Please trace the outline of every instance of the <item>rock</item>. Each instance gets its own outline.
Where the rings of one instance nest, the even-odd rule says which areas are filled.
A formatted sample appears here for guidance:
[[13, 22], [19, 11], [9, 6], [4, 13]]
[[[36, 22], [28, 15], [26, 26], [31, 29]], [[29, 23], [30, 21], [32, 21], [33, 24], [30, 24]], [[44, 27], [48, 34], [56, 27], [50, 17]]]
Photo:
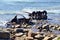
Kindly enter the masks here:
[[17, 37], [13, 40], [23, 40], [21, 37]]
[[52, 29], [54, 26], [51, 26]]
[[51, 25], [49, 25], [49, 28], [51, 28]]
[[17, 30], [16, 28], [16, 33], [24, 33], [24, 30], [22, 28], [18, 28]]
[[41, 27], [43, 28], [47, 26], [49, 24], [45, 24]]
[[17, 28], [21, 25], [15, 25], [15, 28]]
[[39, 38], [43, 36], [41, 35], [39, 35], [39, 34], [35, 36], [35, 38]]
[[40, 29], [40, 26], [36, 26], [37, 29]]
[[44, 32], [47, 32], [47, 30], [45, 29], [41, 30]]
[[33, 40], [37, 40], [39, 39], [35, 39]]
[[52, 34], [51, 33], [50, 37], [54, 37], [56, 35]]
[[59, 27], [56, 29], [60, 31], [60, 27]]
[[42, 35], [38, 34], [37, 36], [36, 34], [34, 38], [40, 40], [42, 40], [44, 37]]
[[60, 37], [56, 36], [58, 37], [56, 37], [53, 39], [51, 40], [60, 40]]
[[11, 29], [12, 28], [7, 28], [7, 31], [10, 31]]
[[28, 37], [31, 37], [32, 33], [32, 30], [29, 30], [28, 35]]
[[30, 24], [29, 26], [28, 24], [27, 28], [31, 28]]
[[16, 22], [13, 22], [12, 25], [16, 25]]
[[45, 37], [47, 35], [45, 34], [42, 36]]
[[28, 32], [30, 30], [28, 29], [24, 29], [23, 28], [24, 32]]
[[47, 40], [51, 40], [55, 38], [56, 36], [53, 34], [51, 34], [49, 39]]
[[33, 37], [26, 37], [26, 40], [33, 40]]
[[54, 30], [55, 28], [56, 27], [51, 28]]
[[40, 34], [40, 32], [36, 32], [35, 34]]
[[54, 30], [57, 30], [57, 28], [56, 26]]
[[14, 29], [9, 28], [6, 30], [10, 32], [14, 31]]
[[47, 40], [51, 37], [46, 36], [43, 40]]
[[25, 24], [21, 27], [26, 28], [30, 26], [27, 24]]
[[22, 36], [24, 34], [22, 33], [16, 33], [15, 36], [18, 37]]
[[26, 25], [23, 25], [25, 26], [21, 26], [24, 28], [26, 28]]
[[57, 25], [54, 27], [58, 28], [60, 26]]
[[[10, 33], [9, 32], [5, 32], [1, 31], [3, 32], [0, 31], [0, 40], [4, 39], [4, 40], [7, 39], [5, 40], [10, 39]], [[1, 38], [2, 38], [3, 39], [1, 39]]]
[[12, 28], [15, 28], [14, 24], [13, 26], [12, 24]]
[[25, 40], [26, 39], [26, 35], [24, 35], [20, 37], [16, 37], [15, 40]]
[[53, 38], [55, 39], [51, 39], [53, 40], [57, 40], [58, 37]]
[[17, 28], [16, 29], [15, 27], [14, 32], [16, 32]]
[[36, 33], [32, 33], [31, 37], [32, 36], [34, 39], [36, 34], [37, 35]]

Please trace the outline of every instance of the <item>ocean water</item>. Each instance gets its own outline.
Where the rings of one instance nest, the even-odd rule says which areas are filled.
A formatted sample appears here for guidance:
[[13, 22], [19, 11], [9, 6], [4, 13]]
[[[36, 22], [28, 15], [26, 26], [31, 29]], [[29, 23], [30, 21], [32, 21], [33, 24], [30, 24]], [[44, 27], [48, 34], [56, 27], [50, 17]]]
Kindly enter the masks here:
[[[6, 27], [6, 23], [10, 21], [14, 18], [16, 14], [0, 14], [0, 27]], [[51, 23], [59, 24], [60, 26], [60, 14], [58, 13], [53, 14], [55, 13], [49, 13], [47, 14], [48, 18], [47, 20]], [[27, 18], [29, 18], [28, 14], [21, 14], [23, 15]], [[19, 18], [23, 18], [23, 16], [19, 15], [18, 16]]]
[[53, 9], [60, 9], [60, 2], [22, 2], [17, 1], [13, 2], [0, 2], [0, 10], [9, 10], [7, 11], [12, 10], [12, 11], [14, 10], [18, 11], [16, 10], [22, 10], [26, 8], [30, 8], [43, 9], [50, 9], [48, 8]]
[[[28, 12], [37, 11], [46, 10], [48, 13], [48, 19], [52, 19], [50, 20], [48, 20], [52, 23], [60, 24], [60, 2], [22, 2], [16, 1], [18, 2], [10, 2], [4, 3], [0, 2], [0, 27], [6, 27], [6, 24], [7, 22], [12, 20], [12, 17], [13, 19], [16, 14], [21, 14], [25, 16], [27, 18], [29, 18], [28, 14], [24, 12]], [[24, 17], [20, 15], [19, 17], [21, 18]]]

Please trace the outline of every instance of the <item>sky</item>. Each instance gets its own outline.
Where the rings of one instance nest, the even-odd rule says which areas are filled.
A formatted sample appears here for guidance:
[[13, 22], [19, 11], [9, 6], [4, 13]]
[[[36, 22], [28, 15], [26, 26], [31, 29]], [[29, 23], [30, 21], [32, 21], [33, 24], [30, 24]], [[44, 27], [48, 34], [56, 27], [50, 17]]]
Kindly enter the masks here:
[[60, 2], [60, 0], [3, 0], [1, 1], [7, 2], [16, 1], [27, 2]]

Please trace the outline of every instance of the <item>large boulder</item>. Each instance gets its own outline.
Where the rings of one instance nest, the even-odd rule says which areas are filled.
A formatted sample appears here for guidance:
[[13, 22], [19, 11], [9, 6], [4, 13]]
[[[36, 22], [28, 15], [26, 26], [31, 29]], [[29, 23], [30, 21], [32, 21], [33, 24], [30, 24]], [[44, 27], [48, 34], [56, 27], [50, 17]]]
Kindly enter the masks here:
[[0, 40], [2, 39], [5, 40], [10, 40], [10, 33], [8, 32], [0, 32]]

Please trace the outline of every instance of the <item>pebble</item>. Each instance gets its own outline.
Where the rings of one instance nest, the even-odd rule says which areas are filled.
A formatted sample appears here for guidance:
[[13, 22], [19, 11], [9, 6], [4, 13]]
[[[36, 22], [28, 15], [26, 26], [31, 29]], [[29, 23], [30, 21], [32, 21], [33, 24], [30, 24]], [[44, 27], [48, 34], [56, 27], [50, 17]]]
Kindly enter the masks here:
[[35, 36], [35, 38], [39, 38], [43, 36], [41, 35], [39, 35], [39, 34]]
[[51, 28], [54, 30], [55, 28], [56, 27]]
[[[58, 36], [53, 39], [51, 40], [56, 40], [60, 37]], [[59, 40], [60, 40], [60, 39], [59, 38]]]
[[51, 37], [46, 36], [43, 40], [47, 40]]
[[33, 37], [26, 37], [26, 40], [33, 40]]
[[28, 35], [28, 37], [31, 37], [32, 33], [32, 30], [29, 30]]
[[31, 28], [30, 24], [28, 27], [27, 25], [27, 28]]
[[47, 26], [49, 24], [45, 24], [41, 27], [43, 28]]
[[[12, 26], [14, 29], [11, 29], [11, 28], [7, 28], [8, 31], [13, 31], [13, 32], [16, 32], [15, 37], [17, 38], [15, 40], [24, 40], [24, 37], [26, 40], [30, 40], [31, 39], [31, 40], [38, 40], [39, 38], [45, 37], [43, 38], [43, 40], [48, 40], [48, 39], [51, 39], [54, 38], [55, 40], [56, 38], [54, 38], [55, 37], [54, 34], [51, 34], [51, 32], [49, 32], [49, 33], [46, 31], [46, 29], [43, 29], [44, 27], [46, 27], [47, 25], [49, 25], [49, 28], [51, 28], [52, 30], [56, 30], [57, 27], [57, 30], [60, 30], [60, 27], [58, 25], [54, 25], [54, 24], [43, 23], [42, 21], [43, 25], [42, 25], [42, 31], [41, 32], [38, 31], [38, 32], [34, 32], [29, 28], [34, 27], [30, 25], [27, 25], [27, 24], [26, 25], [24, 24], [24, 25], [22, 25], [22, 26], [24, 33], [23, 32], [20, 32], [18, 33], [15, 31], [21, 28], [16, 28], [21, 25], [15, 25], [15, 26]], [[38, 26], [38, 24], [36, 24], [36, 29], [38, 29], [40, 26]], [[23, 39], [21, 37], [24, 36]], [[32, 35], [32, 32], [34, 35]], [[26, 33], [25, 35], [24, 33]], [[36, 39], [33, 39], [36, 38]], [[57, 37], [59, 37], [57, 36]], [[39, 22], [39, 21], [38, 21]], [[35, 26], [34, 26], [35, 27]], [[14, 28], [15, 27], [15, 28]]]
[[25, 40], [26, 39], [26, 35], [24, 35], [20, 37], [16, 37], [15, 40]]
[[23, 35], [23, 33], [16, 33], [15, 36], [18, 37]]
[[60, 27], [59, 27], [56, 29], [60, 31]]
[[15, 28], [17, 28], [21, 25], [15, 25]]

